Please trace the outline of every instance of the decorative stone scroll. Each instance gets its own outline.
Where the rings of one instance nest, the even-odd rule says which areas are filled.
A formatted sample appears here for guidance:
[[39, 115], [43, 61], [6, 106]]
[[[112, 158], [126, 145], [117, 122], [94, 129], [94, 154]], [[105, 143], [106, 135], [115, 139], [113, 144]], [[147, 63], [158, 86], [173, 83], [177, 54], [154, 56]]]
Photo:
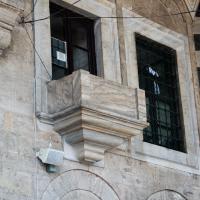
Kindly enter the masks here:
[[0, 55], [2, 55], [3, 51], [7, 48], [8, 48], [11, 42], [12, 35], [12, 31], [15, 25], [17, 18], [19, 15], [24, 9], [24, 4], [23, 0], [0, 0]]

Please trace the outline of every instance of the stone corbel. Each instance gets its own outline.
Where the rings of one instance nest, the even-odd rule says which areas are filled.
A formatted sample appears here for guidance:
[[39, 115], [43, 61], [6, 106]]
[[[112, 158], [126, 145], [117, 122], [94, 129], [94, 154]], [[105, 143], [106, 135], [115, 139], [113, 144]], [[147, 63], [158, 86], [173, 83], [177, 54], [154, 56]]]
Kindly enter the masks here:
[[41, 122], [47, 123], [54, 126], [54, 130], [62, 136], [64, 146], [65, 158], [82, 162], [93, 163], [104, 160], [104, 155], [106, 151], [113, 149], [128, 141], [132, 137], [142, 134], [143, 129], [148, 126], [146, 115], [145, 91], [139, 89], [127, 87], [117, 83], [92, 75], [88, 72], [81, 70], [79, 70], [70, 75], [58, 80], [50, 81], [48, 84], [48, 113], [41, 113], [38, 116]]
[[0, 0], [0, 55], [2, 55], [3, 51], [8, 48], [11, 42], [12, 36], [12, 32], [15, 25], [17, 19], [19, 15], [24, 9], [24, 2], [21, 0]]

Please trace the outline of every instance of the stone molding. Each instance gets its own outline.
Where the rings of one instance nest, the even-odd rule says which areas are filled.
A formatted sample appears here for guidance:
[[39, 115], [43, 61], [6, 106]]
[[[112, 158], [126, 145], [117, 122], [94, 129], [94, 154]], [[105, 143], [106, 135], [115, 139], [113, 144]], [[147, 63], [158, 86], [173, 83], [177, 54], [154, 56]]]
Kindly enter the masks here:
[[[76, 200], [84, 199], [93, 200], [119, 200], [118, 194], [114, 191], [114, 189], [102, 178], [96, 174], [93, 173], [88, 171], [75, 169], [66, 172], [55, 178], [49, 185], [46, 190], [43, 194], [41, 200], [56, 200], [54, 199], [69, 200], [73, 199]], [[85, 199], [79, 195], [83, 194], [85, 198]]]
[[[38, 116], [42, 122], [53, 124], [54, 130], [63, 136], [65, 142], [74, 150], [72, 154], [77, 155], [73, 158], [81, 161], [92, 162], [103, 160], [105, 151], [109, 149], [114, 148], [120, 145], [126, 140], [128, 140], [132, 137], [141, 134], [143, 129], [148, 125], [146, 121], [146, 111], [145, 94], [143, 90], [130, 88], [114, 82], [92, 75], [85, 71], [79, 70], [70, 75], [59, 80], [55, 80], [48, 83], [48, 114], [42, 113]], [[65, 145], [66, 148], [69, 153], [69, 148]], [[69, 158], [73, 159], [69, 154]]]
[[12, 31], [15, 25], [17, 18], [19, 15], [24, 9], [24, 2], [22, 1], [17, 0], [13, 1], [7, 0], [0, 0], [0, 56], [6, 48], [8, 48], [11, 42], [12, 36]]

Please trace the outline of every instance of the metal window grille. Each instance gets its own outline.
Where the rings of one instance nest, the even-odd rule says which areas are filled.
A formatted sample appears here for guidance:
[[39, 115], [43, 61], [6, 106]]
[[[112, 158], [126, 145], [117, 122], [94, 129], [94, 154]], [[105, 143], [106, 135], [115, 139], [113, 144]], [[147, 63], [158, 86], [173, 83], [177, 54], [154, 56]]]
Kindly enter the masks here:
[[176, 54], [175, 50], [160, 44], [143, 36], [136, 34], [136, 43], [137, 55], [139, 78], [139, 84], [140, 88], [145, 90], [146, 94], [147, 116], [148, 121], [150, 126], [144, 130], [144, 141], [179, 151], [184, 151], [184, 142], [180, 111], [179, 92], [178, 86], [177, 71]]

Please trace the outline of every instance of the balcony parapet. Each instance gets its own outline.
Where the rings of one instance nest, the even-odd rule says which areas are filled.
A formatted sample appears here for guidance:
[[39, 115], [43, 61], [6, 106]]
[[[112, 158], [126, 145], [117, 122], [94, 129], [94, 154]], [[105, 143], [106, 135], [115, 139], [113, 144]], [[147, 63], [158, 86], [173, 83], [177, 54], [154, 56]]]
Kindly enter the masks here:
[[2, 54], [4, 50], [8, 48], [11, 42], [12, 36], [12, 32], [15, 25], [17, 19], [24, 9], [24, 1], [22, 0], [0, 0], [0, 55]]
[[70, 75], [59, 80], [55, 80], [48, 83], [48, 90], [47, 94], [48, 98], [48, 114], [43, 113], [39, 115], [40, 120], [46, 123], [51, 123], [54, 127], [55, 131], [59, 133], [63, 137], [64, 145], [66, 149], [66, 155], [70, 148], [71, 154], [66, 157], [72, 159], [76, 159], [80, 161], [95, 162], [103, 159], [105, 151], [116, 147], [132, 137], [141, 134], [143, 129], [148, 125], [146, 119], [146, 111], [145, 94], [143, 90], [130, 88], [108, 80], [92, 75], [85, 71], [79, 70]]

